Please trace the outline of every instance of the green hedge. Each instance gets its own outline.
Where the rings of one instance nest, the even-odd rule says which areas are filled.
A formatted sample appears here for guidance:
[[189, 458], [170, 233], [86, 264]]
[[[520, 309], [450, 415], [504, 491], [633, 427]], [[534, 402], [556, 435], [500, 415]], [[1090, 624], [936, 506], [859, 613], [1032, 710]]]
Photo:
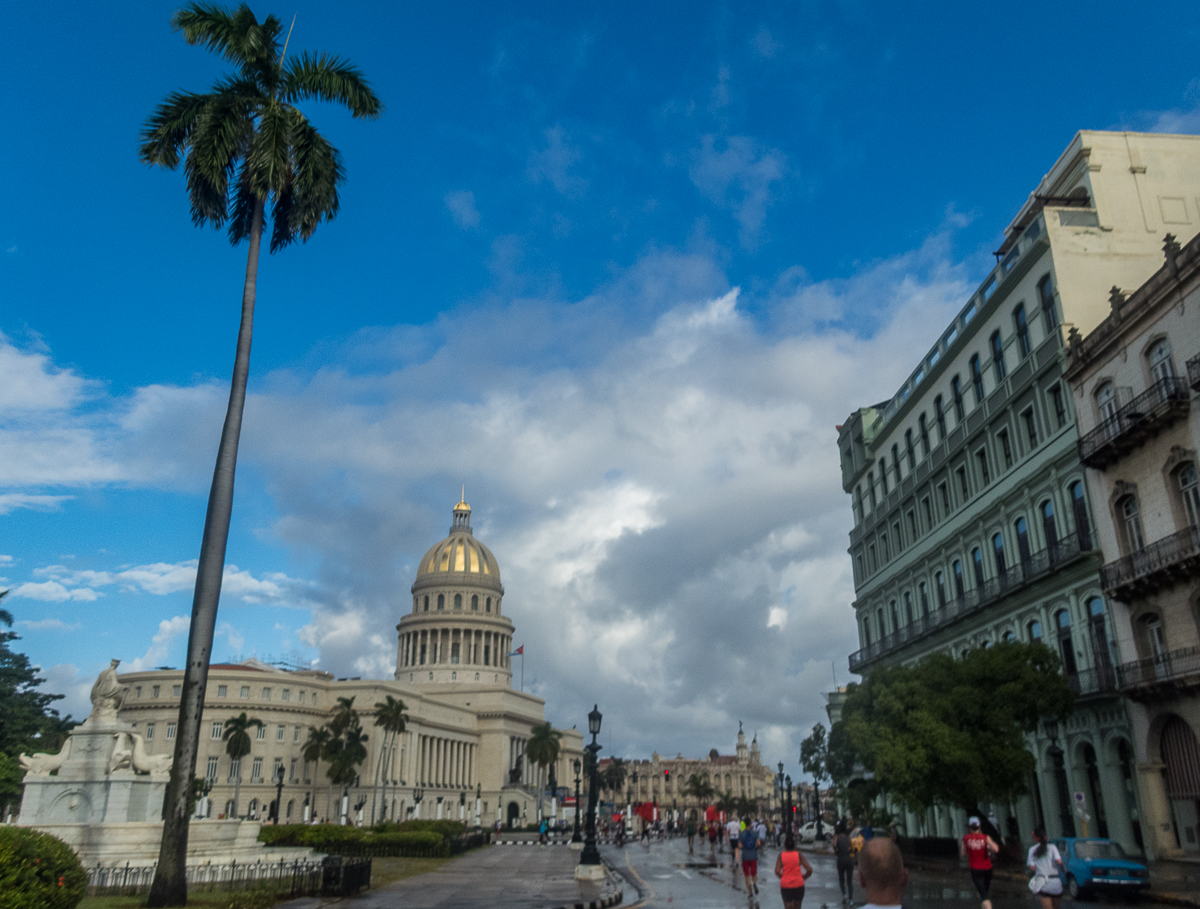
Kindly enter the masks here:
[[57, 837], [26, 828], [0, 826], [0, 909], [74, 909], [85, 895], [87, 876], [75, 853]]
[[374, 828], [330, 825], [295, 825], [263, 826], [258, 839], [271, 845], [308, 847], [322, 853], [346, 855], [437, 857], [451, 854], [453, 844], [462, 834], [462, 824], [453, 823], [453, 835], [447, 836], [443, 829], [414, 829], [413, 824], [435, 825], [440, 822], [410, 822], [403, 824], [380, 825]]

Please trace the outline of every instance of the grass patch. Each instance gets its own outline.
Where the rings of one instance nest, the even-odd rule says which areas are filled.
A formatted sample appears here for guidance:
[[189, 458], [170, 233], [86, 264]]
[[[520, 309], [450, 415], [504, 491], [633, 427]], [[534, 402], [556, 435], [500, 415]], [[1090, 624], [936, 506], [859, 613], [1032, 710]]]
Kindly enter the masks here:
[[[435, 871], [451, 859], [447, 857], [429, 858], [382, 857], [372, 859], [371, 890], [377, 889], [396, 881]], [[79, 909], [88, 909], [81, 905]]]

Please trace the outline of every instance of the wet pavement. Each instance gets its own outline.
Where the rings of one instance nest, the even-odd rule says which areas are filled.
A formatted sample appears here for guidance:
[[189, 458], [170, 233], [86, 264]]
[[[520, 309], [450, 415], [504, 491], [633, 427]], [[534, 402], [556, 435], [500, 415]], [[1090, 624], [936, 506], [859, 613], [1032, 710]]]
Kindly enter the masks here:
[[[624, 907], [652, 909], [681, 906], [690, 909], [743, 909], [752, 905], [766, 909], [783, 906], [773, 869], [778, 853], [774, 848], [760, 851], [758, 882], [760, 893], [753, 905], [746, 894], [744, 880], [736, 890], [728, 853], [710, 856], [707, 845], [689, 857], [685, 839], [656, 841], [647, 846], [632, 843], [619, 850], [611, 846], [601, 846], [601, 853], [632, 883], [625, 891]], [[946, 871], [913, 867], [904, 901], [905, 909], [979, 909], [980, 902], [965, 868]], [[831, 855], [803, 850], [815, 871], [806, 886], [803, 909], [843, 909], [838, 887], [835, 862]], [[991, 892], [994, 909], [1034, 909], [1037, 905], [1024, 881], [996, 877]], [[1101, 898], [1098, 902], [1077, 904], [1117, 909], [1154, 904], [1120, 895]], [[859, 907], [866, 901], [856, 883], [852, 906]], [[1063, 900], [1064, 909], [1075, 905], [1068, 897]], [[635, 886], [641, 893], [634, 895]]]

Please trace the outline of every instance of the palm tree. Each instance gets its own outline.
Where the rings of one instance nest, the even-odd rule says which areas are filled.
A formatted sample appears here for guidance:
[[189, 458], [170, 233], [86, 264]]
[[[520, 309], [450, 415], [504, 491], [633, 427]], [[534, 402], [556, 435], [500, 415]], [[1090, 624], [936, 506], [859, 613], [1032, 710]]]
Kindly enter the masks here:
[[[358, 778], [358, 768], [367, 757], [366, 743], [369, 739], [355, 715], [354, 722], [340, 734], [332, 737], [326, 748], [326, 756], [330, 763], [327, 775], [333, 785], [348, 787]], [[342, 823], [346, 823], [345, 808], [341, 810]]]
[[319, 762], [324, 755], [333, 734], [327, 726], [317, 727], [310, 726], [308, 738], [302, 750], [302, 755], [305, 761], [313, 763], [313, 788], [311, 810], [311, 815], [316, 815], [317, 785]]
[[[405, 712], [407, 708], [403, 701], [387, 694], [385, 701], [374, 704], [375, 725], [383, 729], [385, 734], [375, 771], [376, 787], [373, 787], [373, 795], [371, 815], [371, 824], [375, 823], [376, 810], [375, 791], [392, 747], [398, 735], [405, 731], [407, 718]], [[383, 776], [383, 801], [385, 818], [387, 813], [386, 789], [387, 781], [385, 772]]]
[[732, 791], [727, 791], [717, 797], [715, 803], [715, 807], [720, 811], [726, 814], [727, 818], [733, 816], [737, 811], [739, 804], [739, 797], [733, 795]]
[[604, 772], [603, 778], [600, 782], [602, 787], [613, 793], [614, 797], [618, 797], [620, 792], [623, 788], [628, 769], [625, 761], [617, 757], [613, 757]]
[[231, 389], [210, 492], [198, 567], [172, 774], [168, 788], [159, 861], [148, 902], [149, 907], [182, 906], [186, 904], [187, 802], [196, 765], [202, 715], [232, 508], [236, 459], [247, 385], [259, 256], [268, 200], [272, 202], [270, 252], [311, 237], [320, 222], [334, 217], [339, 209], [338, 186], [346, 177], [340, 154], [311, 124], [295, 103], [315, 99], [343, 104], [356, 117], [378, 118], [383, 106], [357, 68], [338, 57], [301, 53], [285, 61], [286, 41], [281, 51], [282, 22], [272, 15], [259, 22], [244, 2], [234, 10], [194, 0], [172, 16], [172, 25], [190, 45], [202, 45], [234, 64], [235, 72], [218, 80], [209, 93], [173, 91], [145, 122], [139, 156], [143, 162], [175, 170], [183, 160], [193, 221], [198, 225], [227, 226], [231, 244], [248, 241], [249, 247]]
[[354, 707], [355, 697], [347, 698], [343, 696], [337, 698], [333, 716], [328, 725], [335, 736], [339, 736], [352, 726], [358, 724], [358, 713]]
[[249, 732], [252, 729], [265, 728], [265, 724], [257, 718], [249, 718], [244, 711], [239, 716], [226, 719], [222, 738], [226, 741], [226, 752], [236, 764], [235, 793], [233, 816], [238, 817], [239, 813], [241, 774], [241, 760], [252, 752], [252, 743]]
[[715, 789], [710, 782], [697, 773], [692, 773], [681, 788], [681, 795], [695, 797], [702, 813], [709, 805], [715, 793]]
[[527, 758], [539, 767], [538, 803], [540, 815], [543, 788], [541, 781], [546, 768], [556, 763], [560, 754], [562, 733], [554, 729], [550, 722], [532, 727], [530, 737], [526, 744], [525, 751]]

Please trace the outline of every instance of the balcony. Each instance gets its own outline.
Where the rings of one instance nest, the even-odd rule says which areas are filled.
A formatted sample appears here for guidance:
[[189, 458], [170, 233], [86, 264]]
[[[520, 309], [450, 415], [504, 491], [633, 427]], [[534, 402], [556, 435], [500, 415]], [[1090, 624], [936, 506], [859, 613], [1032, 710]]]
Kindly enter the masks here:
[[1093, 668], [1066, 674], [1067, 682], [1077, 697], [1084, 698], [1108, 695], [1116, 692], [1120, 688], [1118, 670], [1110, 665], [1100, 665]]
[[1163, 689], [1184, 690], [1200, 686], [1200, 646], [1175, 650], [1152, 658], [1122, 664], [1117, 670], [1118, 680], [1122, 691], [1132, 697], [1161, 693]]
[[1186, 366], [1190, 387], [1196, 391], [1200, 391], [1200, 355], [1198, 355], [1187, 361]]
[[930, 635], [941, 628], [975, 613], [1038, 580], [1051, 574], [1092, 549], [1091, 533], [1085, 530], [1082, 534], [1074, 534], [1010, 567], [1004, 572], [907, 625], [850, 655], [849, 664], [851, 672], [858, 673], [867, 665], [907, 644]]
[[1187, 385], [1181, 377], [1169, 377], [1158, 380], [1144, 392], [1120, 408], [1117, 412], [1079, 440], [1078, 444], [1081, 461], [1087, 466], [1102, 470], [1142, 444], [1146, 440], [1169, 426], [1187, 414], [1190, 403], [1190, 395]]
[[1200, 527], [1193, 526], [1158, 541], [1128, 556], [1105, 565], [1101, 574], [1103, 588], [1106, 595], [1125, 603], [1200, 574]]

